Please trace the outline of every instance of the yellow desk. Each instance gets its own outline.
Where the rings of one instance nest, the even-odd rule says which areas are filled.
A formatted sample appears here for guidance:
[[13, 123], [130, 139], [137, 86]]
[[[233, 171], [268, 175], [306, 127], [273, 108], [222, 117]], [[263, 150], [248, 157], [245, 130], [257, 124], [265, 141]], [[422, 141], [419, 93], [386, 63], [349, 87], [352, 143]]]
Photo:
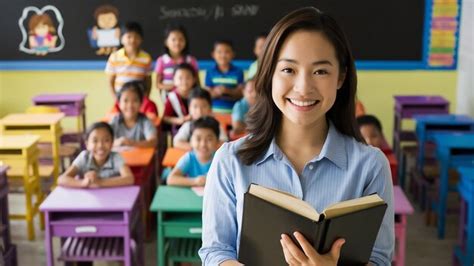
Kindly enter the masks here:
[[[43, 215], [39, 213], [38, 208], [44, 198], [40, 185], [38, 162], [38, 154], [37, 143], [40, 139], [40, 137], [35, 135], [13, 136], [0, 136], [0, 164], [9, 165], [11, 170], [18, 169], [24, 174], [18, 177], [12, 176], [8, 176], [8, 180], [15, 179], [19, 179], [23, 184], [25, 192], [26, 202], [26, 214], [12, 214], [8, 217], [12, 219], [25, 219], [27, 222], [27, 231], [29, 240], [35, 240], [35, 235], [33, 222], [36, 214], [40, 214], [40, 225], [43, 230], [44, 228], [44, 222]], [[31, 197], [35, 195], [35, 202]]]
[[0, 120], [0, 135], [23, 135], [28, 134], [40, 136], [39, 142], [47, 142], [52, 144], [53, 166], [53, 172], [54, 186], [56, 185], [59, 174], [60, 157], [59, 154], [60, 138], [62, 134], [62, 129], [60, 123], [61, 119], [65, 116], [63, 113], [43, 114], [25, 114], [10, 114]]

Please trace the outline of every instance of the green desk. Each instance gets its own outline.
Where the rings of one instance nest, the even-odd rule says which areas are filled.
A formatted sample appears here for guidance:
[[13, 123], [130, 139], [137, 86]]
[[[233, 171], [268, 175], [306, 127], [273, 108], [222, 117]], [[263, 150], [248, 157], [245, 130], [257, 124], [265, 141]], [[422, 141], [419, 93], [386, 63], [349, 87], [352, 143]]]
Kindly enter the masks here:
[[200, 239], [202, 231], [202, 208], [203, 198], [198, 196], [190, 188], [184, 188], [168, 186], [160, 186], [157, 190], [151, 203], [150, 210], [157, 213], [157, 265], [162, 266], [166, 265], [165, 247], [166, 239], [173, 238], [196, 239]]

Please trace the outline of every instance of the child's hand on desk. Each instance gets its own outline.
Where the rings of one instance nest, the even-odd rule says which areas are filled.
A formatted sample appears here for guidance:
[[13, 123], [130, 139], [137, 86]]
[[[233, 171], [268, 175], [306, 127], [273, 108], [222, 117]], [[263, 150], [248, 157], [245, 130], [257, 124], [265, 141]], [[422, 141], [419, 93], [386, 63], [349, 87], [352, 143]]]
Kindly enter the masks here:
[[84, 177], [81, 181], [81, 186], [82, 188], [86, 188], [89, 187], [89, 186], [91, 182], [92, 181], [88, 178], [84, 176]]
[[121, 146], [125, 145], [123, 143], [125, 139], [125, 137], [121, 137], [116, 139], [115, 138], [113, 145], [114, 146]]
[[89, 171], [84, 174], [84, 178], [83, 185], [86, 185], [83, 187], [93, 187], [93, 184], [97, 183], [98, 179], [97, 174], [95, 171]]
[[101, 187], [100, 180], [96, 180], [95, 182], [91, 182], [89, 185], [89, 188], [99, 188]]
[[113, 146], [129, 146], [133, 145], [133, 140], [123, 137], [121, 137], [116, 139], [115, 138]]
[[126, 138], [125, 137], [122, 143], [122, 145], [127, 146], [134, 146], [132, 145], [136, 142], [134, 140]]
[[95, 171], [92, 170], [87, 172], [84, 175], [84, 179], [89, 179], [90, 182], [95, 182], [97, 178], [97, 175]]
[[204, 186], [206, 182], [206, 180], [205, 176], [199, 176], [195, 178], [194, 181], [194, 186]]
[[288, 235], [282, 233], [282, 237], [280, 241], [282, 246], [284, 255], [286, 262], [290, 265], [305, 265], [309, 266], [336, 265], [339, 259], [342, 246], [346, 241], [343, 239], [339, 239], [334, 242], [331, 249], [328, 253], [324, 254], [318, 254], [316, 250], [312, 246], [304, 237], [303, 235], [298, 232], [295, 232], [294, 235], [298, 242], [301, 246], [303, 250], [298, 247]]
[[91, 188], [97, 188], [101, 187], [101, 181], [99, 177], [98, 177], [96, 172], [94, 171], [90, 171], [87, 173], [86, 174], [90, 173], [89, 178], [90, 182], [88, 187]]

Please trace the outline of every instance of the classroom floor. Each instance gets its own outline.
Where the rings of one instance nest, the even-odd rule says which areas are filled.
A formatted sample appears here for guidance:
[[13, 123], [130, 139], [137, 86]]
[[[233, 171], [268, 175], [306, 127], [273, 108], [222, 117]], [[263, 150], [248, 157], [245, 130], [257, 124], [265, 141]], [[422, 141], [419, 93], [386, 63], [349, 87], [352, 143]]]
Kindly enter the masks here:
[[[457, 214], [452, 214], [448, 215], [446, 237], [443, 241], [436, 238], [436, 228], [424, 226], [424, 214], [417, 210], [414, 214], [408, 217], [407, 244], [407, 252], [406, 265], [428, 265], [432, 266], [441, 265], [452, 265], [452, 251], [455, 244], [457, 236], [458, 220]], [[26, 238], [26, 226], [24, 221], [11, 221], [11, 228], [12, 240], [17, 245], [19, 266], [46, 265], [45, 259], [44, 236], [44, 232], [39, 230], [38, 224], [36, 221], [36, 235], [37, 237], [35, 241], [28, 241]], [[154, 238], [151, 242], [146, 244], [146, 266], [156, 265], [156, 242]], [[10, 212], [18, 212], [23, 210], [23, 201], [21, 195], [12, 194], [9, 198]], [[455, 207], [457, 203], [455, 195], [450, 197], [449, 206]], [[117, 263], [95, 263], [94, 265], [108, 266], [111, 265], [121, 265]], [[417, 204], [413, 205], [417, 208]], [[59, 263], [55, 265], [63, 265]]]

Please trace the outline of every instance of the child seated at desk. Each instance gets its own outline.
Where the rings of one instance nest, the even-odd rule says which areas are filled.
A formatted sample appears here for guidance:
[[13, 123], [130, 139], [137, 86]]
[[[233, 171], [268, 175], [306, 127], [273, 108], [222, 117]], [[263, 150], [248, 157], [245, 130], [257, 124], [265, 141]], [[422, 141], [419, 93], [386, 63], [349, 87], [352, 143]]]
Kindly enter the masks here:
[[197, 74], [193, 67], [189, 63], [184, 63], [177, 65], [174, 71], [174, 84], [176, 88], [168, 94], [165, 104], [163, 120], [167, 125], [166, 131], [170, 129], [169, 126], [179, 128], [182, 124], [191, 119], [188, 113], [188, 101], [189, 95], [193, 89], [196, 89], [197, 83]]
[[205, 85], [209, 90], [213, 99], [213, 105], [212, 103], [213, 112], [218, 113], [231, 113], [233, 105], [236, 101], [241, 99], [244, 79], [243, 71], [232, 63], [234, 56], [234, 52], [232, 42], [225, 40], [219, 40], [214, 43], [214, 48], [212, 54], [213, 59], [215, 60], [215, 65], [206, 71]]
[[253, 79], [249, 79], [244, 88], [244, 97], [240, 100], [234, 104], [232, 111], [232, 129], [231, 134], [236, 135], [240, 135], [244, 133], [246, 127], [245, 122], [245, 118], [248, 112], [250, 107], [255, 104], [256, 99], [255, 82]]
[[385, 154], [389, 162], [391, 170], [393, 184], [398, 184], [398, 162], [392, 150], [388, 144], [383, 134], [381, 122], [375, 116], [371, 115], [362, 115], [356, 118], [361, 134], [367, 144], [379, 148]]
[[142, 44], [144, 39], [143, 28], [138, 22], [127, 22], [123, 29], [123, 33], [121, 37], [121, 43], [124, 47], [111, 54], [107, 62], [105, 71], [108, 75], [110, 91], [114, 97], [126, 82], [136, 80], [143, 81], [145, 88], [144, 94], [148, 96], [151, 88], [152, 57], [142, 49]]
[[[104, 122], [98, 122], [91, 125], [86, 132], [86, 144], [87, 150], [82, 151], [67, 170], [58, 178], [58, 184], [65, 187], [86, 188], [109, 187], [133, 185], [134, 181], [133, 175], [130, 169], [125, 163], [119, 153], [112, 151], [112, 147], [114, 136], [113, 130], [110, 125]], [[81, 179], [75, 179], [77, 175]]]
[[[152, 121], [158, 117], [158, 109], [155, 103], [148, 97], [144, 95], [143, 98], [140, 108], [139, 112], [143, 114]], [[122, 88], [125, 87], [136, 87], [142, 91], [143, 92], [147, 91], [146, 90], [145, 85], [142, 81], [132, 81], [125, 83]], [[117, 100], [112, 109], [107, 116], [111, 118], [120, 112], [119, 104]]]
[[357, 118], [357, 123], [362, 136], [367, 144], [378, 148], [382, 150], [386, 155], [392, 153], [392, 151], [388, 145], [385, 138], [383, 134], [381, 122], [373, 115], [362, 115]]
[[[192, 122], [202, 117], [212, 115], [211, 107], [212, 103], [211, 97], [209, 92], [203, 89], [196, 89], [191, 92], [189, 102], [189, 110], [191, 121], [187, 121], [182, 125], [173, 139], [173, 145], [174, 147], [186, 150], [191, 150], [190, 140], [191, 136], [191, 126]], [[224, 130], [220, 130], [219, 140], [223, 142], [227, 141], [227, 137]]]
[[198, 119], [192, 123], [191, 130], [191, 142], [192, 150], [184, 155], [178, 162], [175, 168], [171, 172], [167, 180], [167, 185], [182, 186], [204, 186], [206, 181], [205, 175], [206, 176], [213, 158], [215, 152], [218, 146], [218, 137], [220, 132], [219, 123], [214, 117], [206, 116]]
[[146, 116], [139, 112], [139, 110], [143, 97], [143, 92], [138, 88], [134, 86], [129, 86], [127, 87], [123, 87], [118, 94], [118, 98], [120, 113], [113, 117], [110, 123], [115, 134], [114, 146], [125, 146], [148, 147], [155, 147], [157, 143], [157, 137], [156, 128], [150, 120]]

